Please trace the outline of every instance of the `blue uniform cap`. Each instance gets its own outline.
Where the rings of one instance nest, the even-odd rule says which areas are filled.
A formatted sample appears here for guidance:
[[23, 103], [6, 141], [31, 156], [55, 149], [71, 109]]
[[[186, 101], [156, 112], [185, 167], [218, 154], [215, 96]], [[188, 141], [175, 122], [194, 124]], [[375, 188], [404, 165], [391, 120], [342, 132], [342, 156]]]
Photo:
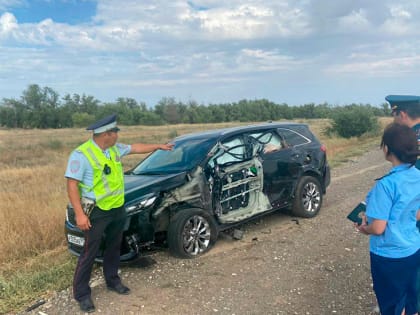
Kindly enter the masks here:
[[391, 107], [392, 111], [402, 110], [406, 110], [410, 108], [416, 108], [418, 111], [420, 108], [420, 96], [408, 95], [389, 95], [385, 97], [385, 100], [388, 101]]
[[113, 131], [118, 132], [120, 129], [117, 127], [116, 122], [117, 115], [116, 114], [112, 114], [112, 115], [106, 117], [94, 123], [86, 128], [86, 130], [92, 130], [94, 134], [97, 134], [102, 133], [108, 131]]

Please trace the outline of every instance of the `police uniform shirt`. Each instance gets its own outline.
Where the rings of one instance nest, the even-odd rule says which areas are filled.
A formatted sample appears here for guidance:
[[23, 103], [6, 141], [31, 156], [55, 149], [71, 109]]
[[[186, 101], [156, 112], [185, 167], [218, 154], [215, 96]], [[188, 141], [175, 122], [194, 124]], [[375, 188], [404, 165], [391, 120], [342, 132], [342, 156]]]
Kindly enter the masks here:
[[416, 227], [416, 215], [420, 202], [420, 170], [407, 164], [401, 164], [392, 168], [389, 173], [377, 181], [375, 185], [366, 197], [367, 208], [366, 213], [369, 223], [374, 219], [383, 220], [387, 221], [385, 232], [380, 235], [370, 235], [370, 251], [375, 254], [383, 257], [394, 258], [400, 258], [407, 257], [417, 252], [420, 248], [420, 234]]
[[[66, 178], [71, 178], [81, 182], [88, 187], [92, 187], [93, 183], [93, 169], [85, 155], [81, 152], [75, 149], [70, 155], [65, 175]], [[121, 158], [122, 157], [130, 153], [131, 149], [131, 145], [117, 143], [115, 146], [119, 152]], [[93, 191], [87, 191], [87, 189], [82, 187], [81, 195], [93, 200], [97, 200], [96, 199]], [[109, 149], [105, 149], [104, 153], [109, 160], [110, 154]], [[93, 140], [92, 142], [97, 146], [97, 145]]]

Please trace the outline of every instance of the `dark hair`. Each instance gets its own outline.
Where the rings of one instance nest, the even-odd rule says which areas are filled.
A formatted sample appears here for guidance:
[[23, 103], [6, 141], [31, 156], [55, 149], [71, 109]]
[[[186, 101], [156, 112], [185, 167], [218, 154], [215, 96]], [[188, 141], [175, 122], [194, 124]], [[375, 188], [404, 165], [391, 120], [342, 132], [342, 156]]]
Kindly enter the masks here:
[[415, 132], [409, 127], [405, 125], [394, 123], [390, 123], [385, 129], [382, 137], [381, 146], [382, 149], [385, 145], [388, 147], [388, 155], [392, 153], [403, 163], [408, 163], [414, 165], [417, 160], [417, 156], [420, 155], [420, 151], [418, 149], [417, 138]]
[[413, 106], [403, 110], [401, 111], [405, 111], [407, 114], [411, 119], [415, 119], [420, 117], [420, 105], [416, 105], [418, 106]]

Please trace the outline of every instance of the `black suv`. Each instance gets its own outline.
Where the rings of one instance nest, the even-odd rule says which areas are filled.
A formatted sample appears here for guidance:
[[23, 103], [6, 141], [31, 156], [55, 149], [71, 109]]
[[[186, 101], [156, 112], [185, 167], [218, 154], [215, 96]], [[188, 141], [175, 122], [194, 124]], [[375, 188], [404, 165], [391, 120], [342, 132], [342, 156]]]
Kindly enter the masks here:
[[[125, 174], [125, 206], [127, 217], [121, 252], [121, 261], [129, 261], [137, 256], [142, 247], [149, 246], [155, 242], [166, 242], [171, 253], [181, 258], [193, 258], [209, 250], [216, 240], [219, 232], [261, 215], [280, 209], [289, 208], [293, 215], [309, 218], [315, 216], [321, 208], [323, 196], [330, 181], [330, 172], [325, 148], [316, 138], [305, 123], [267, 123], [256, 125], [213, 130], [181, 136], [173, 139], [174, 149], [170, 151], [159, 150], [154, 152], [132, 169]], [[77, 256], [84, 243], [83, 233], [76, 227], [73, 209], [68, 205], [65, 226], [65, 231], [70, 251]], [[97, 261], [102, 260], [102, 252], [98, 252]]]

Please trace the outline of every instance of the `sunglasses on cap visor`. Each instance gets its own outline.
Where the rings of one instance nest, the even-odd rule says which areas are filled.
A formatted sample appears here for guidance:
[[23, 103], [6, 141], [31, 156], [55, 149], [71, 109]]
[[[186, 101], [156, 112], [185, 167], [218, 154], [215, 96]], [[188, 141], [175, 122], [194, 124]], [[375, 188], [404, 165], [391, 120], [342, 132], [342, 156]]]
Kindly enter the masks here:
[[400, 113], [400, 111], [396, 110], [392, 110], [391, 115], [392, 116], [394, 117], [399, 115]]

